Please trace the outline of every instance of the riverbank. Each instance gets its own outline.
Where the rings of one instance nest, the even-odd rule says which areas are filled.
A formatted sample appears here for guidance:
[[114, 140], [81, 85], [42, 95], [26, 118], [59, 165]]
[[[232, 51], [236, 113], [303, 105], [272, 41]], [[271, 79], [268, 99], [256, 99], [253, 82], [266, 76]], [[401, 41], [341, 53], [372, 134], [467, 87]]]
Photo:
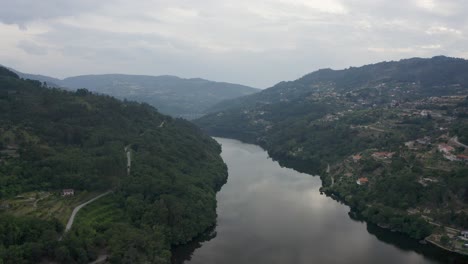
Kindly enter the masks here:
[[[270, 157], [279, 162], [281, 166], [292, 168], [298, 171], [312, 175], [320, 174], [322, 185], [321, 191], [325, 192], [329, 196], [333, 196], [334, 199], [347, 205], [354, 211], [360, 214], [365, 221], [385, 228], [390, 231], [403, 233], [416, 241], [420, 241], [434, 234], [435, 231], [431, 224], [427, 222], [424, 218], [418, 215], [410, 215], [404, 210], [399, 210], [380, 204], [371, 204], [358, 196], [360, 195], [355, 195], [355, 191], [358, 192], [365, 190], [368, 186], [360, 186], [356, 184], [356, 180], [351, 177], [336, 177], [332, 181], [332, 175], [327, 173], [336, 169], [336, 162], [331, 169], [325, 164], [319, 164], [305, 160], [292, 159], [291, 157], [287, 157], [268, 151], [266, 144], [259, 144], [264, 149], [266, 149]], [[340, 192], [339, 188], [343, 186], [345, 180], [347, 185], [353, 188], [346, 193]], [[433, 244], [441, 249], [445, 250], [447, 249], [435, 241]], [[465, 255], [464, 251], [454, 251], [461, 255]], [[454, 253], [453, 249], [446, 252]], [[246, 143], [253, 143], [248, 141]]]
[[463, 246], [468, 243], [468, 241], [463, 240], [458, 237], [461, 231], [459, 230], [454, 231], [450, 228], [444, 227], [440, 227], [443, 228], [443, 232], [438, 232], [430, 235], [424, 239], [433, 245], [443, 249], [450, 252], [460, 254], [468, 257], [468, 247]]
[[454, 256], [431, 245], [423, 245], [397, 232], [388, 231], [350, 215], [349, 207], [342, 203], [320, 194], [321, 180], [316, 177], [287, 168], [272, 160], [265, 150], [256, 145], [246, 144], [233, 140], [217, 138], [223, 148], [222, 156], [228, 167], [229, 179], [227, 183], [217, 195], [218, 206], [217, 211], [218, 217], [216, 229], [207, 233], [207, 239], [197, 239], [188, 244], [173, 249], [173, 264], [211, 264], [264, 263], [275, 264], [288, 263], [307, 264], [311, 262], [344, 264], [351, 263], [411, 264], [415, 263], [428, 264], [461, 263], [458, 256]]
[[[444, 226], [440, 224], [428, 221], [427, 217], [406, 218], [407, 222], [406, 225], [408, 226], [420, 224], [423, 218], [426, 224], [432, 226], [430, 235], [420, 237], [413, 237], [400, 227], [400, 228], [391, 225], [391, 221], [395, 220], [390, 218], [390, 221], [376, 221], [369, 214], [367, 210], [373, 207], [368, 203], [363, 210], [363, 206], [358, 206], [351, 204], [349, 198], [348, 200], [339, 193], [332, 191], [328, 187], [323, 187], [319, 190], [327, 195], [326, 196], [341, 202], [349, 206], [355, 215], [359, 215], [359, 218], [365, 221], [376, 225], [381, 228], [386, 229], [392, 232], [399, 232], [410, 237], [415, 240], [426, 241], [439, 248], [451, 253], [468, 256], [468, 248], [464, 247], [465, 242], [458, 238], [462, 230], [460, 230]], [[412, 217], [412, 216], [403, 214], [400, 210], [399, 214], [392, 214], [397, 217]], [[445, 237], [446, 242], [442, 243], [442, 237]], [[387, 215], [387, 220], [390, 216]]]

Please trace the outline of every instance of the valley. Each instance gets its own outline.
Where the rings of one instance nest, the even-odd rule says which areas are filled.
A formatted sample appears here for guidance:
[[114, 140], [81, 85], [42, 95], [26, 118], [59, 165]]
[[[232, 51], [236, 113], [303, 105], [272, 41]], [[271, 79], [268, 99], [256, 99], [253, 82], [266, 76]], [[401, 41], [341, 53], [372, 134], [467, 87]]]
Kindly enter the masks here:
[[63, 79], [59, 79], [46, 76], [22, 73], [15, 71], [21, 78], [36, 80], [46, 84], [51, 87], [61, 88], [69, 90], [76, 90], [81, 88], [85, 88], [96, 93], [109, 95], [122, 100], [136, 101], [149, 104], [158, 109], [161, 113], [190, 120], [198, 118], [207, 113], [209, 108], [224, 100], [231, 99], [238, 97], [255, 93], [261, 90], [242, 85], [220, 82], [216, 82], [198, 78], [193, 78], [187, 79], [169, 75], [159, 76], [134, 75], [118, 74], [86, 75], [70, 77]]
[[[460, 253], [466, 254], [462, 232], [468, 228], [467, 200], [468, 170], [466, 159], [468, 152], [463, 143], [467, 141], [468, 107], [468, 94], [465, 70], [468, 66], [465, 60], [437, 57], [430, 59], [414, 59], [383, 63], [338, 71], [320, 70], [293, 82], [284, 82], [254, 95], [226, 102], [218, 111], [194, 121], [212, 135], [238, 139], [264, 147], [270, 155], [284, 165], [311, 174], [320, 174], [323, 182], [322, 191], [348, 204], [352, 209], [371, 222], [395, 231], [399, 231], [419, 240], [426, 238], [433, 242], [442, 243]], [[454, 233], [430, 224], [433, 222], [460, 231]], [[330, 168], [327, 174], [328, 163]]]

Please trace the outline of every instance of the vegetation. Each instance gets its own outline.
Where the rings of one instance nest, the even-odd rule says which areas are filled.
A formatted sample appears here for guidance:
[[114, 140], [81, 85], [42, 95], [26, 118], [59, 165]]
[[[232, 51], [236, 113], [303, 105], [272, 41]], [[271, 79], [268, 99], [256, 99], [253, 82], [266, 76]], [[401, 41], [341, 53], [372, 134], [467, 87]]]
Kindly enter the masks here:
[[[467, 228], [468, 180], [467, 163], [456, 155], [468, 155], [468, 150], [454, 141], [453, 136], [458, 136], [459, 141], [468, 143], [468, 117], [467, 91], [468, 83], [468, 60], [443, 57], [435, 57], [431, 59], [411, 59], [394, 62], [387, 62], [336, 71], [328, 69], [317, 71], [292, 82], [283, 82], [256, 94], [224, 102], [212, 108], [214, 112], [194, 121], [211, 135], [235, 138], [260, 145], [283, 164], [311, 174], [320, 174], [323, 182], [323, 192], [340, 198], [368, 220], [385, 227], [400, 231], [418, 239], [424, 238], [433, 231], [430, 221], [461, 229]], [[448, 143], [453, 149], [442, 151], [437, 147]], [[372, 155], [379, 152], [392, 153], [390, 157], [382, 157]], [[357, 185], [358, 178], [366, 177], [366, 183]], [[360, 156], [353, 160], [353, 155]]]
[[[4, 68], [0, 68], [0, 224], [2, 237], [0, 241], [0, 263], [34, 263], [41, 259], [67, 263], [87, 263], [105, 253], [111, 263], [168, 263], [170, 259], [170, 246], [188, 241], [214, 224], [216, 219], [216, 205], [215, 194], [226, 180], [227, 173], [225, 165], [219, 155], [221, 147], [189, 122], [161, 115], [150, 105], [126, 101], [122, 102], [108, 96], [98, 96], [82, 88], [74, 92], [47, 88], [38, 81], [24, 80]], [[91, 204], [80, 213], [74, 227], [60, 239], [64, 228], [64, 221], [53, 214], [38, 213], [45, 205], [61, 199], [58, 194], [63, 188], [73, 188], [78, 195], [86, 193], [101, 193], [111, 189], [113, 193]], [[49, 197], [39, 201], [41, 194], [30, 198], [38, 204], [36, 209], [30, 209], [18, 212], [12, 201], [16, 199], [25, 200], [26, 193], [50, 193]], [[124, 150], [127, 146], [131, 148], [132, 158], [131, 174], [127, 175], [127, 162]], [[64, 203], [70, 212], [75, 203]]]
[[70, 77], [63, 80], [56, 79], [46, 76], [18, 73], [21, 77], [46, 82], [50, 86], [59, 87], [63, 87], [67, 89], [79, 89], [85, 87], [94, 92], [110, 95], [121, 99], [125, 99], [148, 103], [157, 108], [160, 112], [171, 115], [175, 117], [182, 117], [190, 119], [200, 116], [205, 113], [207, 109], [223, 100], [229, 99], [258, 92], [259, 90], [251, 87], [229, 83], [215, 82], [197, 78], [189, 79], [185, 79], [172, 76], [154, 76], [132, 75], [113, 74], [97, 75], [89, 75]]

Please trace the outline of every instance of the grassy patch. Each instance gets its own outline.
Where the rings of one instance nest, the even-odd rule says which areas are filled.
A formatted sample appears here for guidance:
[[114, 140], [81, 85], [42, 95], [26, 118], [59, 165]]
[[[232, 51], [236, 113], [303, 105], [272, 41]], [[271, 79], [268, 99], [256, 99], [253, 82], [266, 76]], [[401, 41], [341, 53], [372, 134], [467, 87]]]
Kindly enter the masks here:
[[66, 224], [74, 208], [78, 205], [98, 195], [98, 193], [85, 191], [76, 193], [75, 196], [67, 197], [63, 197], [57, 192], [54, 193], [50, 192], [34, 192], [24, 193], [13, 198], [3, 200], [0, 202], [4, 207], [1, 212], [4, 212], [12, 214], [16, 216], [31, 216], [38, 217], [42, 219], [50, 219], [57, 218], [61, 223]]
[[116, 222], [120, 222], [124, 220], [124, 212], [120, 207], [118, 203], [114, 194], [110, 194], [97, 200], [94, 202], [81, 209], [77, 215], [76, 220], [75, 219], [77, 225], [89, 225], [97, 227], [98, 226], [108, 226], [108, 224]]

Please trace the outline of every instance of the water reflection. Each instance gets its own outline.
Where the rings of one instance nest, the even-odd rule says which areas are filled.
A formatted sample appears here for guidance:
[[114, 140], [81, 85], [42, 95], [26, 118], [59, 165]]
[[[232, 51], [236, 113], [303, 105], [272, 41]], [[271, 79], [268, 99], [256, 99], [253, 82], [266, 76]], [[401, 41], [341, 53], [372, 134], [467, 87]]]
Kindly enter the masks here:
[[[320, 195], [319, 189], [321, 185], [319, 178], [282, 167], [268, 157], [267, 153], [257, 146], [242, 143], [238, 141], [225, 139], [216, 139], [222, 144], [223, 150], [222, 156], [228, 166], [229, 174], [228, 182], [217, 195], [218, 205], [218, 222], [215, 235], [211, 240], [201, 239], [174, 251], [174, 263], [193, 263], [197, 264], [224, 263], [299, 263], [444, 263], [447, 255], [435, 256], [417, 249], [422, 246], [402, 243], [410, 240], [405, 237], [394, 238], [385, 234], [363, 222], [353, 220], [348, 216], [349, 208], [324, 195]], [[425, 246], [432, 252], [433, 247]]]
[[443, 250], [430, 244], [426, 245], [422, 245], [417, 241], [413, 239], [409, 239], [401, 233], [395, 232], [391, 232], [376, 225], [372, 224], [367, 224], [367, 231], [371, 234], [375, 236], [381, 241], [385, 243], [396, 247], [401, 250], [409, 252], [413, 251], [427, 256], [432, 259], [437, 260], [443, 263], [462, 264], [468, 263], [468, 258], [458, 255], [450, 254]]
[[194, 239], [189, 243], [184, 245], [177, 246], [172, 249], [172, 256], [171, 263], [174, 264], [181, 264], [191, 260], [192, 255], [195, 251], [197, 249], [201, 247], [203, 243], [203, 242], [210, 241], [210, 240], [215, 238], [217, 234], [216, 231], [216, 226], [214, 226], [208, 229], [208, 230], [198, 237]]

